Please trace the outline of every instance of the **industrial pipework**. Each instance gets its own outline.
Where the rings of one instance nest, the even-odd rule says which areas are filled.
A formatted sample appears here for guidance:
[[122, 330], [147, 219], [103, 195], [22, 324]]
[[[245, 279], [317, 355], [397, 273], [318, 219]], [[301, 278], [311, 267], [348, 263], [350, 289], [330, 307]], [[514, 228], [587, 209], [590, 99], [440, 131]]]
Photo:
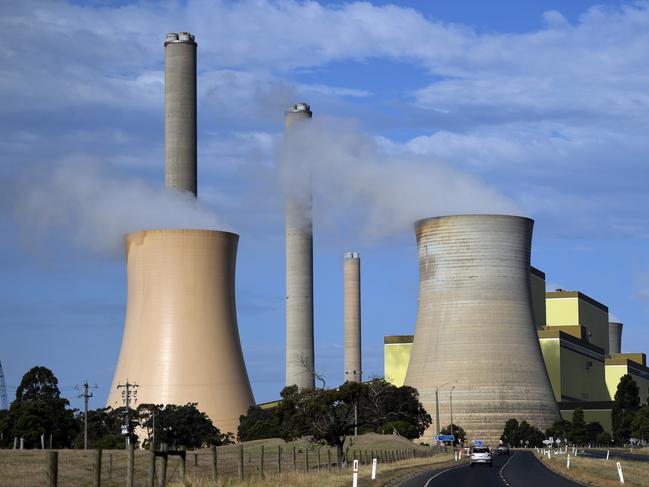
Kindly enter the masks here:
[[360, 277], [360, 255], [356, 252], [347, 252], [344, 257], [344, 369], [344, 381], [357, 382], [362, 382], [361, 336], [361, 300]]
[[[511, 418], [524, 419], [543, 431], [560, 418], [558, 409], [544, 363], [533, 318], [530, 285], [530, 258], [533, 220], [523, 217], [499, 215], [461, 215], [432, 218], [419, 221], [415, 224], [419, 262], [419, 298], [415, 337], [405, 382], [419, 391], [421, 402], [429, 413], [438, 419], [425, 435], [430, 439], [439, 422], [443, 426], [448, 425], [453, 411], [453, 421], [463, 427], [470, 438], [484, 440], [496, 446], [506, 421]], [[448, 399], [453, 386], [452, 406]]]
[[197, 106], [196, 59], [197, 45], [192, 34], [185, 32], [167, 34], [164, 44], [165, 49], [165, 185], [169, 188], [192, 193], [197, 197]]
[[[299, 193], [287, 197], [285, 203], [285, 237], [286, 271], [286, 386], [296, 385], [302, 388], [313, 388], [315, 375], [314, 350], [313, 299], [313, 245], [310, 174], [306, 174], [302, 183], [303, 187]], [[290, 137], [292, 129], [299, 123], [303, 123], [313, 117], [308, 103], [298, 103], [291, 106], [285, 113], [285, 136]]]

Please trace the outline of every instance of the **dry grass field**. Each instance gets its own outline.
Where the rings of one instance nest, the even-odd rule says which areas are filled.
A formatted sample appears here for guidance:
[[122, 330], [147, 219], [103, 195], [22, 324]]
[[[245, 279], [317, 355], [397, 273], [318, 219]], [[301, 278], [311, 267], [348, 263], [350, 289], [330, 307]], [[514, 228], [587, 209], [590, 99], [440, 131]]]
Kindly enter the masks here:
[[[264, 450], [263, 469], [265, 477], [277, 479], [278, 465], [278, 448], [281, 447], [281, 467], [283, 475], [296, 477], [279, 481], [276, 485], [310, 485], [311, 480], [321, 476], [319, 485], [329, 485], [340, 473], [328, 473], [329, 455], [331, 459], [331, 470], [336, 471], [336, 453], [334, 449], [316, 446], [304, 440], [287, 443], [279, 439], [269, 439], [243, 443], [244, 478], [258, 480], [262, 470], [262, 445]], [[219, 483], [213, 483], [213, 457], [210, 449], [188, 451], [186, 459], [186, 478], [192, 479], [193, 485], [201, 486], [242, 485], [256, 485], [252, 483], [231, 483], [238, 478], [239, 460], [239, 445], [227, 445], [217, 448], [217, 458]], [[31, 487], [37, 485], [45, 485], [46, 475], [46, 454], [39, 450], [0, 450], [0, 487]], [[94, 452], [90, 451], [74, 450], [59, 450], [58, 487], [83, 487], [92, 485]], [[389, 435], [366, 434], [350, 440], [349, 458], [358, 458], [366, 470], [365, 459], [371, 459], [371, 451], [380, 452], [378, 456], [385, 457], [387, 452], [411, 450], [429, 453], [429, 448], [416, 446], [406, 439]], [[127, 458], [126, 450], [107, 450], [102, 453], [101, 487], [118, 487], [125, 486]], [[143, 451], [135, 451], [135, 486], [146, 486], [151, 460], [150, 453]], [[179, 458], [169, 457], [166, 479], [171, 483], [180, 481]], [[306, 483], [295, 483], [303, 476]], [[293, 463], [293, 448], [295, 448], [295, 469]], [[309, 475], [305, 475], [308, 467]]]
[[[597, 459], [570, 455], [570, 468], [566, 469], [566, 455], [561, 455], [550, 458], [544, 457], [544, 464], [562, 475], [573, 479], [585, 485], [600, 487], [606, 487], [621, 486], [616, 466], [617, 459]], [[626, 486], [633, 487], [649, 487], [649, 462], [620, 460]]]

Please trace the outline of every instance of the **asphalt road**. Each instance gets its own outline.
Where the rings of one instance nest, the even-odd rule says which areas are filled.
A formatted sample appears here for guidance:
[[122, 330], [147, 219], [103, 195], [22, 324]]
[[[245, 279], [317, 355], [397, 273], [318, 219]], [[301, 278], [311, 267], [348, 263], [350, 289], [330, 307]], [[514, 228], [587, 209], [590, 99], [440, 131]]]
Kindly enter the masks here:
[[494, 467], [480, 466], [469, 467], [468, 463], [444, 470], [431, 470], [405, 482], [403, 487], [435, 487], [444, 486], [465, 487], [568, 487], [581, 487], [580, 485], [556, 474], [549, 470], [536, 459], [532, 453], [519, 451], [508, 455], [494, 456]]

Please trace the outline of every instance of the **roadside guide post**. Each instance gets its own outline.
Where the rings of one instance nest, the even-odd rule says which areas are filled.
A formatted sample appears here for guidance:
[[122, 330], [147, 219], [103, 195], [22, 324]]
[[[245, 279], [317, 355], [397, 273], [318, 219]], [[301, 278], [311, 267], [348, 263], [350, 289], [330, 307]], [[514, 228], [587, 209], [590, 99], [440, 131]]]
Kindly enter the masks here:
[[567, 457], [567, 461], [566, 468], [569, 469], [570, 467], [570, 454], [568, 454]]
[[353, 487], [357, 487], [358, 483], [358, 460], [354, 459], [356, 460], [353, 460]]
[[375, 480], [376, 476], [377, 466], [377, 458], [373, 458], [372, 462], [371, 479], [374, 480]]
[[610, 450], [607, 450], [606, 460], [610, 460], [609, 459]]
[[621, 464], [622, 463], [618, 462], [616, 464], [619, 477], [621, 485], [622, 484], [626, 483], [624, 481], [624, 479]]

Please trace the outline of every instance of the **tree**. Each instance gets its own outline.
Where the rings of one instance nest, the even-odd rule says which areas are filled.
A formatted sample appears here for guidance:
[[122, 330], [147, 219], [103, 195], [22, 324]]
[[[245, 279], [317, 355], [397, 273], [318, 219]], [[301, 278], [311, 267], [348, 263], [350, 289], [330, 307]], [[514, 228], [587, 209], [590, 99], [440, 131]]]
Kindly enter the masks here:
[[501, 441], [506, 444], [513, 446], [527, 446], [531, 447], [543, 445], [544, 435], [539, 429], [524, 420], [519, 423], [517, 419], [511, 417], [505, 424], [501, 437]]
[[612, 442], [612, 438], [610, 434], [605, 431], [598, 434], [597, 434], [595, 443], [598, 445], [603, 446], [609, 446]]
[[639, 388], [631, 376], [627, 374], [620, 379], [614, 398], [611, 415], [612, 419], [613, 438], [616, 444], [623, 444], [627, 442], [631, 436], [632, 430], [632, 424], [635, 413], [640, 406]]
[[237, 435], [239, 441], [247, 441], [270, 438], [283, 438], [280, 418], [278, 413], [277, 408], [263, 409], [257, 406], [251, 406], [248, 410], [246, 415], [241, 415]]
[[585, 425], [586, 440], [585, 443], [592, 444], [598, 444], [598, 438], [600, 434], [604, 433], [604, 429], [602, 425], [598, 422], [591, 422]]
[[8, 412], [3, 415], [0, 424], [0, 430], [6, 438], [23, 437], [27, 448], [40, 446], [42, 434], [48, 441], [51, 434], [53, 448], [60, 448], [70, 447], [77, 432], [77, 424], [74, 417], [74, 410], [67, 408], [69, 401], [60, 397], [60, 391], [58, 387], [58, 380], [50, 370], [40, 365], [29, 370], [23, 377], [16, 393], [16, 400], [12, 403]]
[[637, 410], [635, 414], [631, 424], [632, 432], [632, 436], [635, 438], [646, 441], [649, 441], [649, 404], [646, 404]]
[[335, 389], [299, 389], [295, 386], [286, 387], [282, 392], [282, 400], [275, 413], [282, 439], [289, 440], [306, 436], [315, 442], [327, 444], [336, 448], [339, 462], [344, 463], [345, 459], [344, 448], [346, 437], [354, 433], [355, 427], [360, 431], [381, 431], [391, 423], [402, 421], [414, 429], [412, 434], [420, 435], [430, 425], [431, 419], [419, 401], [417, 391], [409, 387], [396, 387], [382, 380], [378, 380], [367, 383], [348, 382]]
[[183, 406], [171, 404], [165, 405], [143, 404], [139, 406], [137, 412], [140, 425], [147, 429], [148, 437], [143, 443], [144, 447], [148, 446], [153, 437], [153, 417], [155, 413], [155, 436], [156, 444], [164, 443], [174, 448], [181, 446], [189, 448], [198, 448], [206, 446], [215, 446], [224, 444], [229, 436], [222, 434], [213, 424], [206, 414], [198, 410], [196, 403], [189, 403]]
[[555, 421], [551, 427], [546, 430], [545, 434], [547, 438], [551, 437], [555, 439], [559, 438], [559, 439], [563, 440], [568, 439], [571, 432], [572, 426], [572, 422], [564, 419], [560, 419], [562, 420]]
[[584, 413], [582, 408], [576, 407], [573, 413], [573, 417], [571, 426], [570, 430], [568, 434], [568, 439], [572, 444], [579, 445], [584, 445], [587, 441], [586, 424], [584, 418]]
[[[89, 447], [93, 448], [110, 449], [118, 449], [125, 448], [125, 437], [121, 433], [122, 426], [125, 418], [125, 408], [121, 408], [113, 409], [109, 407], [88, 411], [88, 439]], [[78, 415], [77, 418], [79, 433], [75, 440], [75, 445], [81, 449], [83, 446], [83, 434], [82, 430], [83, 422], [83, 415]], [[134, 418], [138, 417], [136, 411], [130, 409], [130, 417]], [[138, 439], [135, 435], [135, 444], [138, 444]]]
[[466, 441], [466, 432], [462, 427], [455, 424], [451, 424], [441, 429], [440, 433], [444, 435], [449, 435], [453, 434], [455, 437], [453, 444], [457, 445]]
[[519, 423], [517, 419], [513, 418], [506, 421], [503, 432], [500, 439], [504, 444], [512, 445], [513, 446], [518, 445], [519, 436], [518, 433], [519, 427]]

